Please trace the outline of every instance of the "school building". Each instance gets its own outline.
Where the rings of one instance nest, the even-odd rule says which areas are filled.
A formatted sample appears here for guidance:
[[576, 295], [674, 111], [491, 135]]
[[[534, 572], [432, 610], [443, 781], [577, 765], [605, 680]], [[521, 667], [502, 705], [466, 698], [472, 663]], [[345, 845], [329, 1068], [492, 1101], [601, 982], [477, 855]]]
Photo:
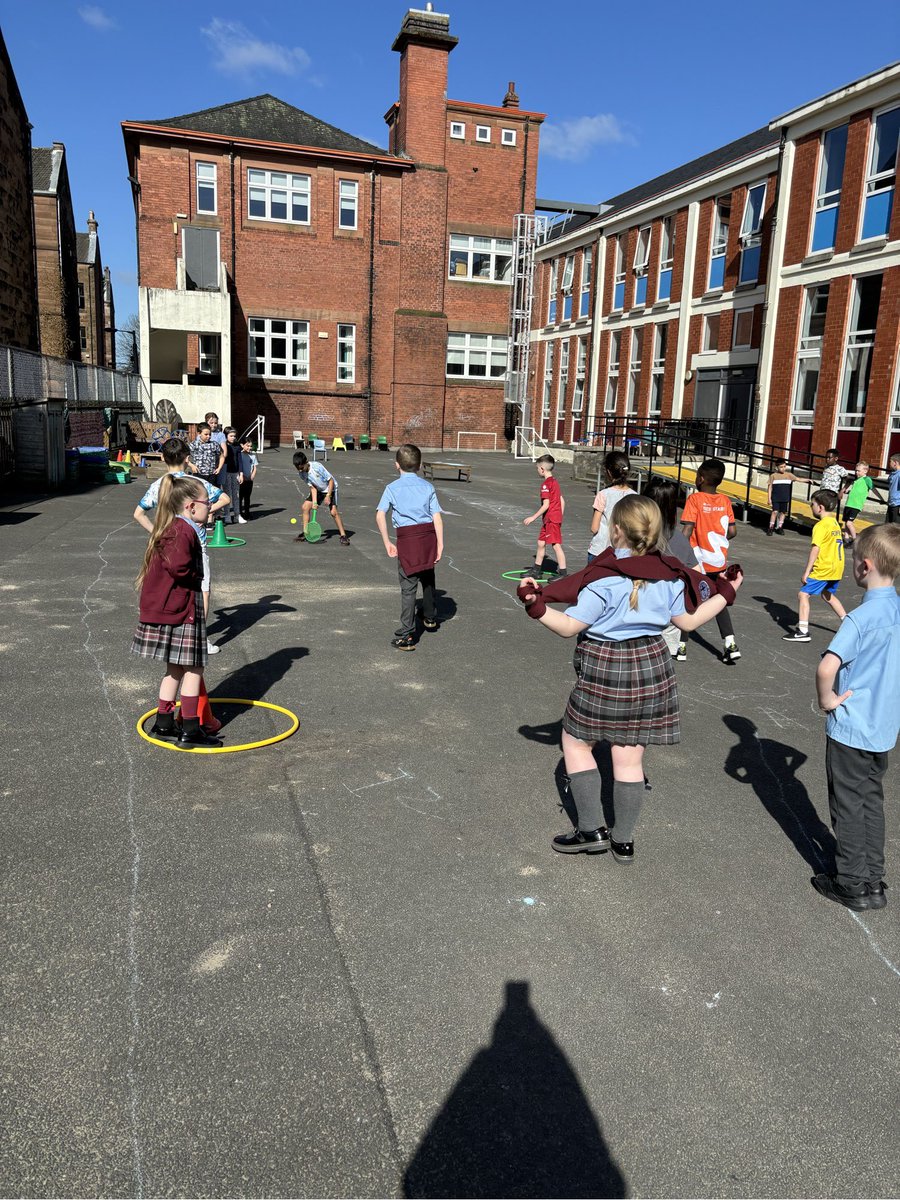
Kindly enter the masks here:
[[379, 149], [269, 94], [161, 120], [122, 122], [137, 221], [141, 370], [155, 405], [169, 400], [184, 421], [197, 421], [209, 409], [242, 429], [264, 413], [267, 439], [287, 444], [295, 430], [321, 435], [385, 435], [393, 446], [408, 439], [430, 446], [488, 448], [503, 435], [513, 226], [516, 213], [533, 212], [541, 114], [521, 108], [513, 83], [491, 104], [447, 99], [448, 61], [458, 39], [450, 34], [450, 19], [429, 7], [408, 11], [391, 49], [399, 54], [399, 96], [387, 111], [388, 146]]
[[531, 423], [546, 441], [566, 445], [584, 440], [610, 418], [647, 422], [698, 419], [721, 422], [730, 433], [817, 455], [835, 443], [846, 461], [862, 457], [879, 466], [900, 446], [900, 205], [894, 204], [900, 131], [900, 66], [898, 62], [776, 118], [761, 129], [602, 203], [598, 216], [584, 213], [556, 222], [537, 254], [532, 344]]

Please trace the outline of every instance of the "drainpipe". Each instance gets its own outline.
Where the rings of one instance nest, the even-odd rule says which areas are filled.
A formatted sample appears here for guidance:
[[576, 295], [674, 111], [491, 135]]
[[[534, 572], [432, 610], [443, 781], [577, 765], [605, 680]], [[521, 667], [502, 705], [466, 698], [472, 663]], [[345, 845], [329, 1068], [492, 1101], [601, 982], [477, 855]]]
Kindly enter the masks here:
[[370, 175], [370, 232], [369, 277], [368, 328], [367, 379], [367, 421], [366, 425], [367, 433], [371, 438], [372, 410], [373, 335], [375, 267], [375, 197], [376, 173], [373, 165]]
[[[764, 428], [757, 428], [757, 420], [762, 415], [765, 420], [759, 424], [764, 426], [768, 416], [768, 392], [771, 374], [771, 359], [774, 347], [767, 346], [767, 333], [772, 315], [777, 316], [780, 276], [783, 254], [783, 239], [780, 235], [779, 207], [781, 200], [787, 141], [787, 125], [782, 128], [776, 172], [775, 190], [773, 200], [766, 287], [762, 310], [759, 359], [754, 401], [753, 432], [754, 440], [763, 441]], [[764, 407], [762, 403], [763, 384], [766, 390]], [[794, 400], [791, 394], [790, 403]]]

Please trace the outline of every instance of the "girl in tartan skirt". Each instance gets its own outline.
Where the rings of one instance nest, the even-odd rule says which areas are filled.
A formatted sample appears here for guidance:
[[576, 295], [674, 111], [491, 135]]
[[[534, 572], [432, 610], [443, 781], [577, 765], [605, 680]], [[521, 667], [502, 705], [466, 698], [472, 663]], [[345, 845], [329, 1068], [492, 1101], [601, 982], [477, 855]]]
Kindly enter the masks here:
[[[681, 564], [655, 553], [661, 537], [661, 514], [657, 504], [647, 497], [628, 495], [619, 500], [611, 520], [611, 547], [592, 568], [605, 570], [605, 577], [594, 578], [578, 591], [576, 603], [564, 613], [550, 609], [532, 580], [524, 580], [519, 592], [534, 617], [563, 638], [584, 634], [575, 653], [576, 684], [569, 698], [563, 721], [562, 750], [579, 821], [574, 832], [554, 838], [553, 849], [563, 853], [611, 851], [618, 862], [631, 863], [634, 857], [633, 835], [644, 796], [643, 752], [648, 744], [671, 744], [680, 741], [679, 709], [675, 677], [670, 654], [661, 635], [670, 622], [683, 631], [691, 631], [716, 616], [734, 597], [727, 585], [718, 594]], [[592, 751], [598, 740], [610, 743], [613, 764], [615, 820], [611, 832], [602, 824], [601, 778]], [[615, 573], [615, 560], [648, 555], [646, 564], [631, 564], [650, 578], [635, 578]], [[688, 611], [684, 600], [687, 579], [693, 610]], [[543, 593], [551, 601], [553, 590], [553, 585]], [[740, 586], [739, 573], [731, 586]]]
[[168, 738], [178, 735], [174, 720], [176, 696], [180, 685], [182, 725], [178, 743], [185, 746], [217, 746], [222, 744], [201, 729], [198, 707], [207, 655], [207, 641], [201, 591], [203, 568], [199, 529], [206, 520], [210, 501], [204, 485], [197, 479], [168, 475], [162, 480], [154, 525], [135, 586], [140, 590], [140, 619], [131, 648], [133, 653], [165, 662], [167, 669], [160, 686], [157, 718], [150, 732], [154, 736]]

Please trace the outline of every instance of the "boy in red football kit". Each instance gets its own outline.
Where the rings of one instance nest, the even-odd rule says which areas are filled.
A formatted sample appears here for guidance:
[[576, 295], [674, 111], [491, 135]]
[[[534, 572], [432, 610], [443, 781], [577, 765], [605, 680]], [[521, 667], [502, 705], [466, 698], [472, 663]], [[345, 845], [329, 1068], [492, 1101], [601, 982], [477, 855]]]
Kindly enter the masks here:
[[[681, 519], [682, 532], [690, 540], [701, 573], [717, 578], [723, 573], [727, 565], [729, 541], [735, 537], [736, 529], [733, 510], [729, 496], [716, 492], [725, 475], [725, 464], [721, 459], [712, 458], [704, 461], [698, 469], [696, 477], [696, 490], [686, 500]], [[724, 641], [723, 662], [735, 663], [742, 656], [736, 645], [731, 617], [726, 608], [716, 616], [717, 624]], [[681, 642], [675, 656], [678, 661], [686, 660], [686, 644]]]
[[567, 576], [566, 561], [562, 545], [561, 530], [565, 505], [558, 482], [553, 476], [555, 461], [551, 455], [545, 454], [536, 460], [536, 467], [542, 479], [541, 494], [541, 506], [538, 511], [523, 521], [524, 525], [529, 525], [542, 516], [543, 521], [538, 538], [537, 549], [533, 567], [528, 567], [528, 573], [539, 578], [544, 569], [542, 565], [547, 545], [551, 545], [556, 556], [558, 576]]

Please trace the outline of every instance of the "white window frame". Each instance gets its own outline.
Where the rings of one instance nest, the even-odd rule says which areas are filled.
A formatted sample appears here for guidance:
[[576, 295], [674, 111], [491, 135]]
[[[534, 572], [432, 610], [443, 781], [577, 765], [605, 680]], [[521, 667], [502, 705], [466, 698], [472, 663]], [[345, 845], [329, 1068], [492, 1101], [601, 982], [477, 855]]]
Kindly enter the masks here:
[[[810, 328], [818, 293], [825, 289], [825, 305], [822, 313], [823, 327], [830, 295], [830, 282], [807, 286], [804, 297], [803, 321], [797, 356], [791, 414], [791, 427], [810, 427], [814, 424], [815, 408], [817, 397], [823, 335], [810, 335]], [[806, 393], [805, 382], [807, 375], [814, 369], [817, 377], [815, 390], [812, 397], [812, 404], [808, 407], [801, 407], [801, 400]]]
[[[721, 313], [717, 312], [703, 315], [701, 335], [701, 354], [712, 354], [718, 352], [718, 341], [721, 325]], [[716, 335], [714, 340], [715, 344], [711, 346], [707, 346], [707, 342], [711, 341], [710, 332], [714, 326]]]
[[[486, 236], [449, 233], [448, 278], [452, 280], [507, 286], [511, 285], [513, 240]], [[488, 259], [490, 275], [473, 274], [474, 260], [476, 255]], [[498, 267], [502, 259], [506, 259], [506, 266], [501, 277], [497, 276]], [[464, 261], [466, 265], [466, 272], [462, 275], [453, 269]]]
[[489, 143], [491, 140], [491, 127], [484, 125], [476, 125], [476, 142]]
[[565, 339], [560, 343], [560, 365], [557, 392], [556, 419], [557, 423], [566, 419], [566, 410], [565, 406], [568, 383], [570, 350], [569, 340]]
[[[876, 276], [856, 277], [854, 284], [850, 319], [842, 369], [838, 414], [838, 429], [862, 429], [867, 409], [868, 393], [871, 388], [871, 370], [876, 332], [876, 328], [866, 329], [857, 328], [859, 319], [861, 282]], [[865, 376], [865, 390], [862, 408], [849, 409], [850, 390], [853, 372], [856, 368], [850, 366], [855, 357], [858, 362], [863, 353], [866, 359]], [[879, 300], [879, 309], [884, 296], [884, 275], [881, 273], [881, 286]]]
[[660, 271], [673, 268], [674, 258], [675, 236], [675, 220], [673, 214], [662, 218], [661, 225], [660, 264]]
[[[714, 198], [714, 219], [712, 231], [707, 290], [712, 291], [724, 289], [724, 272], [731, 218], [731, 193], [727, 193]], [[723, 261], [723, 283], [712, 284], [713, 263], [720, 257]], [[723, 214], [726, 206], [728, 210], [727, 220]]]
[[[269, 378], [287, 381], [303, 381], [309, 379], [309, 322], [305, 320], [249, 316], [248, 321], [248, 378]], [[284, 357], [272, 357], [272, 342], [281, 339], [285, 341], [286, 349]], [[255, 354], [253, 344], [254, 338], [264, 338], [264, 348], [262, 356]], [[273, 372], [272, 367], [276, 364], [284, 363], [284, 372]], [[254, 362], [262, 364], [262, 370], [252, 370]], [[284, 325], [284, 330], [272, 327]]]
[[[742, 219], [740, 239], [742, 246], [755, 245], [761, 241], [762, 227], [764, 217], [767, 188], [767, 181], [763, 181], [748, 186], [745, 198], [744, 212]], [[753, 221], [753, 207], [751, 203], [751, 196], [761, 190], [761, 197], [757, 220]]]
[[[623, 232], [616, 237], [615, 266], [613, 292], [612, 311], [620, 311], [624, 309], [624, 287], [626, 280], [625, 253], [626, 236]], [[616, 291], [621, 284], [623, 289], [623, 297], [621, 305], [616, 303]]]
[[454, 121], [450, 121], [450, 137], [459, 140], [464, 140], [466, 135], [466, 126], [464, 122]]
[[561, 289], [564, 294], [571, 293], [574, 276], [574, 255], [568, 255], [565, 259], [562, 277]]
[[559, 259], [555, 258], [551, 260], [550, 269], [550, 277], [548, 301], [548, 307], [547, 324], [552, 325], [556, 323], [558, 314], [557, 297], [559, 269]]
[[554, 361], [554, 342], [546, 343], [542, 404], [542, 421], [550, 419], [551, 413], [552, 385]]
[[651, 226], [644, 226], [639, 229], [636, 244], [633, 265], [633, 271], [636, 276], [642, 276], [646, 274], [649, 262]]
[[[359, 192], [359, 181], [344, 179], [338, 179], [338, 205], [339, 213], [338, 228], [345, 230], [356, 230], [358, 226]], [[353, 225], [344, 223], [345, 211], [352, 214]]]
[[897, 377], [896, 381], [894, 401], [891, 414], [889, 433], [895, 433], [900, 432], [900, 368], [896, 372]]
[[[452, 379], [474, 379], [482, 381], [498, 383], [504, 381], [507, 373], [508, 335], [477, 334], [460, 331], [448, 331], [447, 358], [445, 369], [446, 377]], [[452, 350], [463, 355], [463, 371], [450, 373], [449, 368], [449, 355]], [[471, 371], [472, 359], [476, 354], [485, 356], [485, 372], [481, 373]], [[495, 373], [493, 368], [502, 361], [502, 371]], [[457, 343], [451, 346], [451, 339], [457, 339]]]
[[[846, 153], [849, 130], [849, 126], [846, 122], [824, 131], [820, 140], [819, 163], [815, 203], [815, 211], [837, 206], [839, 204], [842, 192], [844, 170], [846, 166]], [[844, 162], [842, 166], [840, 186], [829, 191], [824, 191], [827, 180], [829, 164], [828, 147], [828, 138], [840, 130], [845, 130], [844, 147]]]
[[[613, 330], [610, 335], [609, 365], [607, 375], [607, 387], [604, 402], [604, 410], [606, 414], [615, 413], [616, 409], [621, 355], [621, 332]], [[614, 348], [617, 356], [613, 358]]]
[[[733, 319], [732, 348], [736, 350], [749, 349], [752, 347], [752, 343], [754, 312], [754, 308], [743, 308], [734, 310]], [[749, 324], [749, 329], [745, 341], [738, 341], [738, 331], [742, 321]]]
[[638, 407], [638, 397], [641, 369], [644, 326], [632, 327], [629, 361], [629, 374], [625, 413], [628, 417], [637, 415]]
[[[247, 167], [247, 219], [253, 221], [263, 221], [308, 226], [311, 222], [311, 176], [307, 174], [300, 174], [255, 167]], [[265, 215], [255, 215], [250, 212], [251, 198], [251, 191], [264, 192]], [[272, 216], [272, 196], [277, 193], [284, 193], [287, 217]], [[307, 219], [296, 219], [292, 217], [295, 196], [305, 198]], [[272, 181], [284, 179], [284, 184]], [[260, 198], [255, 197], [254, 201], [258, 203]]]
[[[578, 315], [583, 318], [590, 316], [590, 294], [593, 270], [593, 247], [588, 246], [583, 249], [580, 291], [581, 295]], [[587, 305], [585, 305], [585, 297], [587, 297]]]
[[[219, 375], [221, 371], [221, 336], [217, 334], [199, 334], [198, 339], [198, 374], [209, 375]], [[203, 342], [207, 343], [205, 348]]]
[[577, 341], [575, 379], [573, 394], [572, 413], [573, 419], [580, 419], [583, 414], [583, 406], [586, 375], [587, 353], [587, 337], [579, 337]]
[[[217, 163], [198, 160], [195, 164], [195, 207], [197, 215], [217, 215], [218, 211], [217, 196]], [[201, 188], [208, 191], [211, 187], [213, 208], [203, 208], [200, 202]], [[211, 177], [208, 175], [201, 179], [201, 167], [211, 172]]]
[[[860, 214], [860, 240], [862, 237], [866, 206], [870, 198], [874, 195], [892, 190], [895, 185], [897, 170], [896, 161], [893, 168], [882, 172], [875, 172], [875, 164], [876, 144], [879, 120], [889, 114], [900, 110], [900, 105], [893, 102], [872, 114], [867, 157], [867, 165], [863, 201]], [[880, 240], [885, 235], [875, 234], [865, 240]]]
[[336, 377], [338, 383], [355, 383], [356, 347], [356, 325], [349, 323], [337, 323], [337, 332]]
[[662, 398], [668, 337], [668, 326], [666, 322], [658, 322], [653, 327], [653, 352], [651, 372], [651, 382], [648, 417], [659, 416], [662, 410]]
[[515, 146], [517, 142], [517, 132], [515, 129], [505, 128], [501, 128], [501, 144], [505, 146]]

